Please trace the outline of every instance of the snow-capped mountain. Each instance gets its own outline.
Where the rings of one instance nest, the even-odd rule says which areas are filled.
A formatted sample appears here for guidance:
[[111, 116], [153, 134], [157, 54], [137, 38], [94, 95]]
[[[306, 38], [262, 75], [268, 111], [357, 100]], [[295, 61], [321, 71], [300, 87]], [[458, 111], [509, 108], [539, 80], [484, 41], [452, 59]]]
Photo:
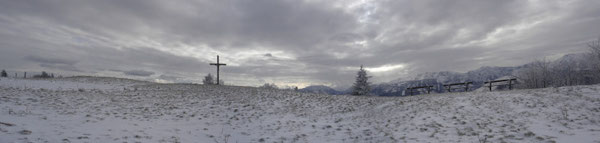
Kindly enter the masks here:
[[577, 68], [572, 70], [582, 70], [591, 70], [594, 68], [589, 65], [594, 65], [590, 63], [588, 63], [593, 61], [591, 55], [590, 55], [586, 53], [576, 53], [574, 54], [569, 54], [565, 55], [560, 58], [555, 60], [550, 63], [552, 67], [557, 67], [565, 69], [566, 68]]

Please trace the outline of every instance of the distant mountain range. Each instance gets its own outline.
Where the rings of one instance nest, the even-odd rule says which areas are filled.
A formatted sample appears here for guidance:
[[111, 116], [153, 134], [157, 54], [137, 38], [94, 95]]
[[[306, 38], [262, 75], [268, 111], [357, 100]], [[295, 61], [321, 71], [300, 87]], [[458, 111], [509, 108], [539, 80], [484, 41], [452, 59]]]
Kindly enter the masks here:
[[[529, 64], [512, 67], [493, 67], [485, 66], [478, 69], [462, 73], [448, 71], [436, 72], [429, 72], [417, 74], [406, 78], [401, 78], [384, 83], [375, 84], [371, 85], [372, 93], [373, 95], [384, 96], [404, 96], [406, 88], [419, 86], [430, 85], [434, 85], [433, 92], [444, 93], [444, 84], [464, 82], [474, 82], [468, 89], [473, 90], [482, 87], [485, 81], [507, 78], [513, 77], [516, 73], [516, 72], [525, 67], [529, 66]], [[313, 85], [299, 90], [302, 92], [317, 93], [336, 95], [343, 94], [350, 94], [351, 88], [344, 91], [339, 91], [329, 87], [321, 85]], [[576, 54], [568, 54], [549, 63], [551, 64], [572, 63], [584, 62], [587, 61], [585, 54], [580, 53]]]
[[[428, 72], [414, 75], [407, 78], [401, 78], [384, 83], [373, 84], [371, 93], [375, 95], [384, 96], [400, 96], [405, 95], [406, 88], [411, 87], [429, 85], [433, 85], [434, 87], [433, 92], [444, 92], [443, 84], [466, 82], [473, 82], [473, 85], [470, 86], [470, 90], [474, 90], [482, 87], [485, 81], [494, 80], [501, 78], [508, 78], [514, 76], [515, 72], [524, 67], [528, 66], [528, 64], [514, 67], [493, 67], [485, 66], [478, 69], [462, 73], [448, 71], [436, 72]], [[329, 94], [334, 95], [345, 94], [349, 94], [351, 90], [349, 89], [345, 91], [339, 91], [329, 87], [321, 85], [313, 85], [299, 90], [302, 92]], [[586, 61], [584, 54], [569, 54], [551, 62], [551, 64], [559, 64], [565, 62], [573, 63]]]
[[[404, 95], [404, 90], [409, 87], [428, 85], [433, 85], [434, 88], [433, 92], [443, 92], [443, 84], [463, 82], [469, 81], [475, 83], [469, 87], [472, 89], [476, 89], [482, 86], [484, 81], [493, 80], [512, 75], [514, 71], [515, 71], [523, 66], [515, 67], [485, 67], [481, 67], [481, 68], [464, 73], [453, 72], [449, 71], [435, 72], [429, 72], [418, 74], [409, 78], [401, 78], [385, 83], [373, 84], [371, 93], [375, 95], [384, 96], [400, 96]], [[334, 95], [349, 94], [351, 90], [349, 89], [345, 91], [339, 91], [327, 86], [319, 85], [313, 85], [299, 90], [300, 92], [311, 93], [317, 93]]]

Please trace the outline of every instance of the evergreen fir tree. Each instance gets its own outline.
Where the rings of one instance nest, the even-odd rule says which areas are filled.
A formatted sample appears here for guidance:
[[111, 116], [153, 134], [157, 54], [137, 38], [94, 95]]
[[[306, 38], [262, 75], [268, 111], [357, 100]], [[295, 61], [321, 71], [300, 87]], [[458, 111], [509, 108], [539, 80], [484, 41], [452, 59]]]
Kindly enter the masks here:
[[366, 70], [364, 70], [362, 64], [361, 67], [359, 71], [357, 73], [356, 81], [353, 86], [353, 87], [352, 95], [369, 95], [369, 93], [371, 89], [368, 80], [368, 78]]

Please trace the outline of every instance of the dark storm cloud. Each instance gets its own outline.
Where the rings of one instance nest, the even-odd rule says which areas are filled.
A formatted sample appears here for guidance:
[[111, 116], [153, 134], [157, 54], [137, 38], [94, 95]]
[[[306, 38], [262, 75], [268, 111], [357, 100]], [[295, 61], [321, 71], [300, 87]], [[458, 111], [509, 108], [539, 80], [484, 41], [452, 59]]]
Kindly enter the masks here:
[[49, 64], [43, 63], [38, 66], [42, 67], [52, 69], [54, 70], [76, 72], [84, 72], [83, 70], [79, 69], [76, 67], [71, 65], [55, 64]]
[[585, 42], [600, 37], [600, 15], [600, 2], [579, 0], [571, 1], [526, 1], [512, 0], [492, 1], [470, 0], [447, 1], [427, 0], [411, 1], [405, 0], [356, 1], [246, 0], [223, 0], [219, 1], [187, 0], [164, 1], [158, 0], [117, 0], [95, 1], [65, 0], [19, 0], [0, 2], [0, 65], [17, 70], [38, 70], [51, 69], [83, 74], [88, 73], [111, 76], [116, 76], [132, 69], [144, 69], [146, 77], [177, 82], [200, 82], [203, 75], [216, 72], [208, 63], [214, 62], [216, 54], [221, 55], [221, 61], [229, 64], [222, 69], [226, 83], [244, 85], [260, 85], [264, 82], [311, 84], [328, 84], [336, 86], [349, 86], [357, 69], [362, 63], [369, 68], [383, 67], [387, 65], [404, 65], [397, 69], [381, 72], [373, 72], [376, 82], [389, 81], [405, 74], [446, 70], [465, 71], [482, 66], [509, 66], [522, 64], [536, 58], [540, 58], [585, 50]]
[[40, 67], [42, 67], [57, 70], [69, 71], [74, 72], [83, 72], [83, 70], [81, 70], [74, 66], [78, 61], [70, 59], [67, 59], [55, 57], [42, 57], [39, 55], [30, 55], [24, 59], [38, 63]]
[[31, 56], [27, 56], [26, 59], [29, 60], [41, 63], [48, 64], [60, 64], [69, 65], [73, 65], [78, 62], [75, 60], [64, 59], [58, 58], [47, 57]]
[[162, 74], [164, 75], [160, 75], [159, 78], [160, 79], [166, 80], [169, 81], [176, 81], [180, 78], [183, 78], [181, 77], [169, 75]]

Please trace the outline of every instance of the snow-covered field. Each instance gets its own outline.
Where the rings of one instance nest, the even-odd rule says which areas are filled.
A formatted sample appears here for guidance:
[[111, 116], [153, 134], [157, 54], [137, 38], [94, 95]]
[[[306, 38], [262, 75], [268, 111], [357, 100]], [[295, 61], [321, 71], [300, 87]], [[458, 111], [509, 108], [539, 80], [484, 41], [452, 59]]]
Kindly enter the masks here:
[[587, 142], [600, 142], [600, 85], [491, 92], [478, 92], [422, 95], [409, 97], [364, 97], [340, 95], [336, 96], [301, 93], [290, 91], [228, 86], [210, 86], [187, 84], [160, 84], [113, 78], [78, 77], [39, 80], [0, 78], [0, 142], [188, 142], [381, 142]]

